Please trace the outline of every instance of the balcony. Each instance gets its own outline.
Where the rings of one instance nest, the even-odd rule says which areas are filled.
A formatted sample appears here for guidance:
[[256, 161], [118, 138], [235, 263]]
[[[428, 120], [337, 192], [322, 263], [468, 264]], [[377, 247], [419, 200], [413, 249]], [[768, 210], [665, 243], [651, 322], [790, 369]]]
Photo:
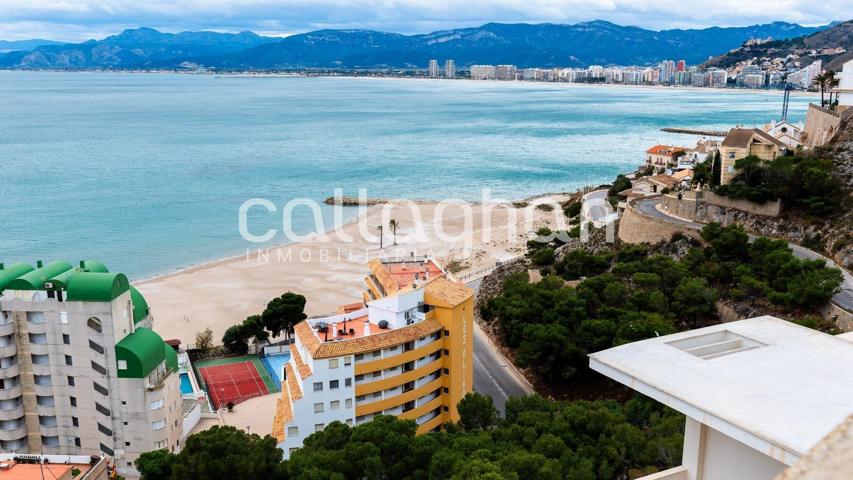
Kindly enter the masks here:
[[16, 406], [10, 408], [5, 410], [0, 409], [0, 421], [7, 420], [15, 420], [20, 418], [24, 416], [24, 411], [23, 404], [22, 402]]
[[17, 384], [4, 389], [0, 389], [0, 401], [5, 400], [10, 400], [15, 399], [21, 397], [22, 393], [22, 389], [20, 383]]
[[22, 424], [16, 428], [8, 430], [0, 430], [0, 442], [13, 442], [27, 437], [27, 430], [26, 426], [22, 421]]

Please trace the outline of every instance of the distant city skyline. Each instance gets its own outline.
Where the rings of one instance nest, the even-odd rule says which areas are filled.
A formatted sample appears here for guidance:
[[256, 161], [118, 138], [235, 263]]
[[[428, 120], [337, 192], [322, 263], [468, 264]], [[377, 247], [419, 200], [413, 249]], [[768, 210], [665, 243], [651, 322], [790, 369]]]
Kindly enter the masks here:
[[817, 3], [800, 0], [792, 0], [782, 5], [768, 0], [737, 2], [730, 0], [675, 3], [664, 0], [491, 0], [458, 1], [454, 0], [437, 0], [426, 2], [419, 0], [276, 0], [254, 1], [230, 0], [202, 1], [176, 4], [170, 0], [150, 0], [143, 3], [120, 0], [5, 0], [0, 5], [0, 40], [19, 40], [37, 38], [73, 42], [108, 36], [129, 28], [146, 26], [169, 32], [192, 30], [209, 30], [227, 32], [250, 30], [263, 35], [283, 36], [326, 28], [337, 29], [369, 29], [409, 34], [476, 26], [490, 22], [515, 23], [575, 23], [600, 19], [623, 25], [632, 25], [655, 30], [720, 26], [741, 26], [778, 21], [784, 21], [812, 26], [843, 20], [853, 9], [853, 0]]

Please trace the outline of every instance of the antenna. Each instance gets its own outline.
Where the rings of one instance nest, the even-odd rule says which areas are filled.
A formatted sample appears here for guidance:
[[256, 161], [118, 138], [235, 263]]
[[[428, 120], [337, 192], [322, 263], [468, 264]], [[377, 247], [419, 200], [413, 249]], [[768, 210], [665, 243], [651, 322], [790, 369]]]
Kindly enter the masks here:
[[790, 89], [791, 89], [790, 85], [786, 84], [783, 96], [783, 103], [781, 121], [786, 123], [787, 119], [787, 116], [789, 104], [790, 93]]

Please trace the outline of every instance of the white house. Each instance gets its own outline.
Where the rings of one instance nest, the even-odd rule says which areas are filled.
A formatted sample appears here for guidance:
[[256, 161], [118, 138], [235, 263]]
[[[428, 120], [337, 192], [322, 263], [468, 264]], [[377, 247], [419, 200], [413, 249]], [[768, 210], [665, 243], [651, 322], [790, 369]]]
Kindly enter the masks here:
[[785, 144], [788, 149], [793, 150], [802, 145], [801, 137], [804, 127], [802, 123], [793, 124], [785, 120], [778, 121], [773, 120], [763, 126], [762, 130], [766, 132], [778, 140]]
[[642, 478], [648, 480], [771, 480], [793, 465], [853, 413], [853, 377], [848, 366], [853, 365], [853, 343], [770, 316], [763, 316], [645, 340], [590, 354], [590, 368], [687, 415], [681, 466]]
[[838, 94], [838, 101], [839, 105], [849, 107], [853, 106], [853, 58], [844, 63], [841, 71], [837, 76], [839, 80], [839, 85], [836, 91]]

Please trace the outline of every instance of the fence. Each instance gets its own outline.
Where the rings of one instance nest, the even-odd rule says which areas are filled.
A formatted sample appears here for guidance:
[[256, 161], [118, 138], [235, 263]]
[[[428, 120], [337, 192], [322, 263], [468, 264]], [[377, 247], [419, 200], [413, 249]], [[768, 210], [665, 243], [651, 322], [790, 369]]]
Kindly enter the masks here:
[[491, 273], [499, 267], [523, 257], [523, 255], [519, 255], [505, 260], [500, 260], [492, 265], [468, 272], [463, 275], [456, 276], [457, 279], [466, 283], [486, 276]]

